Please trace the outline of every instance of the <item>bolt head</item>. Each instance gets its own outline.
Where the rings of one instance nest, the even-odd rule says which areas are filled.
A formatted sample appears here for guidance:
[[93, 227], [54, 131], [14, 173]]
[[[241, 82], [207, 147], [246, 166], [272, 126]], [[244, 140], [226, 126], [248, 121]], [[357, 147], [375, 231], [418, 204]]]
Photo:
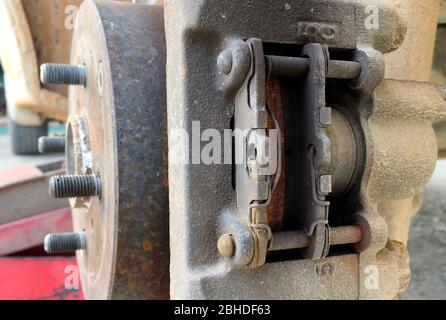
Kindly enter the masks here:
[[227, 75], [232, 71], [233, 65], [233, 58], [232, 54], [230, 50], [224, 50], [218, 57], [217, 61], [217, 65], [220, 72]]
[[235, 243], [233, 236], [230, 234], [223, 234], [219, 239], [217, 245], [218, 250], [220, 254], [224, 257], [232, 257], [235, 253], [236, 246]]

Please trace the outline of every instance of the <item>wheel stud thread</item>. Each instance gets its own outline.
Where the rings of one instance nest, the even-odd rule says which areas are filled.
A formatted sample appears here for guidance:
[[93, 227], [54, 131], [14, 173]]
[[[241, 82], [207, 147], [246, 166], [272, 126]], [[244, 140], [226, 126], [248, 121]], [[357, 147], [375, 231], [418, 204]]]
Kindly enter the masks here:
[[86, 86], [87, 80], [87, 68], [84, 66], [75, 66], [63, 64], [42, 64], [40, 70], [41, 83], [45, 84], [49, 84], [72, 85], [79, 85]]
[[50, 254], [67, 253], [72, 253], [78, 250], [85, 250], [87, 246], [86, 236], [85, 232], [80, 232], [76, 233], [51, 234], [50, 234], [45, 237], [44, 242], [44, 248], [46, 252]]
[[94, 175], [67, 175], [65, 176], [55, 176], [50, 179], [49, 190], [50, 195], [56, 198], [67, 198], [86, 197], [101, 196], [101, 177]]
[[66, 141], [65, 137], [40, 137], [38, 143], [38, 148], [39, 152], [43, 154], [50, 153], [61, 153], [65, 152], [65, 147]]

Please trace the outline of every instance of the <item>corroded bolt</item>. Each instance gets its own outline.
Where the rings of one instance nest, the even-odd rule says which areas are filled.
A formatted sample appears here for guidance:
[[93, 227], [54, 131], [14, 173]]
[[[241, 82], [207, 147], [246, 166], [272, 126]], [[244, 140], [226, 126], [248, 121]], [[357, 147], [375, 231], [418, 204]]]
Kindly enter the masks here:
[[219, 239], [217, 245], [218, 250], [221, 255], [225, 257], [230, 257], [234, 255], [236, 247], [234, 239], [232, 235], [230, 234], [223, 234]]
[[38, 148], [39, 152], [43, 154], [50, 153], [61, 153], [65, 151], [65, 145], [66, 141], [65, 137], [40, 137], [38, 141]]
[[86, 86], [87, 80], [87, 68], [84, 66], [76, 66], [61, 64], [42, 64], [40, 68], [40, 76], [42, 84], [50, 84], [73, 85], [79, 85]]
[[50, 254], [67, 253], [72, 253], [78, 250], [85, 250], [87, 247], [87, 243], [86, 236], [85, 232], [79, 232], [77, 233], [50, 234], [45, 237], [44, 242], [44, 248], [46, 252]]
[[94, 175], [68, 175], [64, 176], [55, 176], [50, 179], [49, 188], [49, 194], [55, 198], [66, 198], [87, 197], [100, 196], [102, 187], [101, 184], [101, 177]]

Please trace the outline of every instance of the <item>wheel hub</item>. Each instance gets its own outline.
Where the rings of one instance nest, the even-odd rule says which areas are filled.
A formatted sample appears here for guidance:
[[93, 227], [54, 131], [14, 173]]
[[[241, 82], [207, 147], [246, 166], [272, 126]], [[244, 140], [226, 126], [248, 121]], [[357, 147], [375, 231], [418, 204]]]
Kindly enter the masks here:
[[169, 298], [168, 200], [166, 180], [167, 164], [164, 160], [165, 148], [164, 144], [166, 109], [165, 94], [165, 46], [162, 8], [157, 7], [85, 1], [79, 13], [78, 26], [74, 34], [71, 65], [86, 66], [87, 77], [86, 86], [71, 87], [69, 94], [69, 119], [67, 127], [67, 167], [69, 175], [94, 175], [100, 178], [102, 191], [99, 197], [81, 197], [71, 199], [75, 232], [86, 232], [87, 250], [79, 250], [77, 254], [84, 292], [89, 299], [146, 299]]

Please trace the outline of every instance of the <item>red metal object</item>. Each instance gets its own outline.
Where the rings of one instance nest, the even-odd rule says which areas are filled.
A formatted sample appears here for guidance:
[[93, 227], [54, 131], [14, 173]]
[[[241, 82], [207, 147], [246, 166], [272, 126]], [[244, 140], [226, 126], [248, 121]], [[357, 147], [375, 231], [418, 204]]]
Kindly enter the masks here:
[[0, 258], [0, 300], [34, 300], [38, 299], [61, 300], [76, 300], [83, 299], [83, 295], [80, 285], [79, 273], [75, 257], [53, 257], [45, 256], [41, 246], [46, 235], [50, 233], [57, 233], [68, 232], [72, 230], [71, 208], [64, 208], [69, 204], [65, 201], [56, 201], [50, 198], [47, 191], [48, 180], [52, 175], [64, 172], [59, 161], [42, 166], [24, 165], [0, 173], [0, 234], [0, 257], [14, 254], [14, 256]]
[[0, 187], [1, 187], [21, 182], [42, 177], [43, 175], [42, 171], [39, 168], [32, 164], [26, 164], [4, 171], [0, 172]]
[[77, 289], [70, 289], [76, 282], [80, 285], [79, 272], [76, 273], [77, 267], [75, 258], [0, 258], [0, 300], [84, 300], [81, 288]]
[[60, 233], [72, 231], [72, 227], [71, 208], [64, 208], [34, 216], [2, 225], [0, 225], [0, 256], [8, 255], [41, 245], [45, 236], [50, 233]]

